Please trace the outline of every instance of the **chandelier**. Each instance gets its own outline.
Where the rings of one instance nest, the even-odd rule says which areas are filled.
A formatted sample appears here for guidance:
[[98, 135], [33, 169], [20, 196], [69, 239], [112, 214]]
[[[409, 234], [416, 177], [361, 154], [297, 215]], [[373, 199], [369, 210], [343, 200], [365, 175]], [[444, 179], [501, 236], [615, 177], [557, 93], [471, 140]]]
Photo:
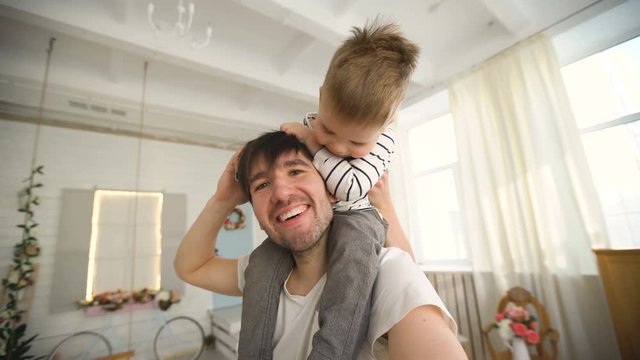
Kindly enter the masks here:
[[[147, 10], [147, 19], [154, 32], [156, 39], [162, 34], [172, 36], [178, 38], [183, 38], [187, 36], [191, 28], [195, 11], [195, 6], [193, 2], [189, 0], [188, 10], [184, 3], [184, 0], [178, 0], [177, 10], [178, 14], [177, 21], [173, 27], [169, 27], [168, 23], [161, 21], [157, 22], [153, 19], [155, 8], [153, 2], [149, 2]], [[206, 36], [204, 40], [200, 42], [195, 41], [195, 36], [191, 35], [191, 47], [195, 49], [205, 48], [210, 42], [212, 34], [212, 28], [209, 23], [206, 30]]]

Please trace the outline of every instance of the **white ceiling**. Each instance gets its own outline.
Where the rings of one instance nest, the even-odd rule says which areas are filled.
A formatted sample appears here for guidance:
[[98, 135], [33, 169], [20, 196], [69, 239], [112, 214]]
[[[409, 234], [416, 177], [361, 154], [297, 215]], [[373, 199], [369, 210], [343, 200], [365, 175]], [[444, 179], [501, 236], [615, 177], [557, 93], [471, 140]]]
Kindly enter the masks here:
[[[277, 128], [282, 121], [294, 121], [317, 106], [317, 93], [333, 51], [348, 34], [351, 26], [359, 26], [378, 15], [397, 22], [406, 36], [419, 44], [422, 50], [420, 62], [411, 83], [406, 104], [413, 104], [445, 86], [447, 80], [519, 41], [540, 31], [580, 22], [620, 4], [623, 0], [405, 0], [388, 1], [378, 0], [219, 0], [215, 1], [193, 0], [196, 10], [191, 32], [182, 38], [162, 33], [156, 37], [147, 20], [148, 0], [0, 0], [0, 109], [5, 116], [30, 122], [36, 117], [50, 36], [55, 37], [49, 72], [44, 118], [49, 124], [132, 134], [138, 131], [142, 118], [145, 133], [149, 136], [232, 148], [266, 130]], [[171, 25], [177, 20], [176, 0], [154, 0], [156, 22]], [[202, 49], [191, 49], [190, 43], [204, 39], [206, 24], [212, 24], [211, 44]], [[144, 117], [140, 116], [145, 60], [148, 64]]]

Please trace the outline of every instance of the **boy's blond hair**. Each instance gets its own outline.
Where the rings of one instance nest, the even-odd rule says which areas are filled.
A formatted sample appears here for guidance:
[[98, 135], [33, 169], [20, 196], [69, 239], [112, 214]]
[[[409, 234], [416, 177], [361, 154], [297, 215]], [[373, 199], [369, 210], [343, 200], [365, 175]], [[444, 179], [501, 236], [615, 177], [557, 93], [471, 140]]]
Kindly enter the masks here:
[[383, 126], [394, 113], [404, 98], [409, 79], [417, 64], [419, 48], [401, 34], [397, 25], [392, 23], [380, 24], [377, 19], [361, 28], [352, 27], [352, 35], [336, 51], [330, 63], [323, 85], [322, 94], [330, 103], [334, 110], [355, 124], [366, 126]]

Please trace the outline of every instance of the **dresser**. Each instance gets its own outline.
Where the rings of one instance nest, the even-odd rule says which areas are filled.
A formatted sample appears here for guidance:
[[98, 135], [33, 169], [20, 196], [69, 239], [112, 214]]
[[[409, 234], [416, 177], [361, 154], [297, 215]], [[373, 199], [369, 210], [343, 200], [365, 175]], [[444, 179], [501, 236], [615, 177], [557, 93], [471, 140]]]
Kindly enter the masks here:
[[623, 359], [640, 359], [640, 249], [619, 250], [615, 249], [595, 249], [600, 274], [606, 295], [616, 334], [618, 345]]

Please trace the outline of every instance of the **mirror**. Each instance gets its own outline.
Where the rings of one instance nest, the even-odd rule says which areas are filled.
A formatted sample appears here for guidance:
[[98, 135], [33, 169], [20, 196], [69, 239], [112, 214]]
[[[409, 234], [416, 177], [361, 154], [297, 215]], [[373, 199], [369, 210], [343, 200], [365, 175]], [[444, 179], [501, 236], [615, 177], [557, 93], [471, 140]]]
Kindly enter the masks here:
[[[89, 94], [68, 93], [59, 85], [43, 88], [43, 79], [34, 78], [22, 84], [10, 75], [2, 75], [0, 90], [4, 96], [15, 96], [16, 102], [3, 101], [0, 119], [0, 150], [3, 166], [0, 187], [3, 193], [1, 226], [3, 230], [0, 267], [3, 277], [12, 261], [13, 244], [20, 242], [20, 232], [15, 225], [23, 223], [23, 213], [17, 211], [16, 195], [32, 167], [43, 166], [43, 174], [37, 174], [37, 181], [43, 185], [32, 190], [39, 198], [40, 206], [33, 206], [33, 219], [39, 225], [32, 230], [40, 248], [39, 255], [32, 258], [37, 270], [32, 274], [33, 285], [20, 292], [19, 306], [28, 310], [28, 334], [38, 334], [30, 353], [47, 356], [55, 347], [59, 356], [81, 353], [94, 357], [107, 355], [110, 349], [100, 341], [83, 340], [87, 332], [106, 338], [113, 354], [134, 351], [136, 356], [153, 359], [155, 351], [194, 353], [202, 343], [201, 329], [210, 334], [209, 310], [215, 302], [211, 292], [186, 285], [175, 276], [172, 263], [180, 240], [215, 189], [217, 179], [237, 145], [233, 141], [221, 142], [210, 128], [202, 127], [202, 134], [169, 133], [159, 125], [169, 117], [176, 116], [172, 121], [196, 121], [187, 114], [164, 114], [156, 108], [144, 107], [144, 95], [155, 92], [153, 76], [158, 75], [142, 56], [123, 55], [124, 65], [112, 75], [127, 79], [115, 83], [114, 88], [123, 87], [140, 98], [139, 102], [98, 99]], [[49, 83], [60, 84], [59, 78], [72, 66], [87, 72], [87, 82], [103, 75], [98, 69], [89, 69], [94, 62], [82, 57], [96, 55], [90, 52], [72, 56], [79, 46], [91, 46], [62, 35], [49, 43], [47, 33], [25, 24], [14, 22], [0, 27], [24, 30], [36, 37], [39, 48], [33, 42], [2, 41], [15, 57], [50, 54], [48, 65], [42, 62], [31, 73], [47, 75]], [[248, 226], [233, 232], [234, 238], [220, 244], [223, 255], [238, 256], [251, 250], [254, 236], [250, 207], [244, 207]], [[171, 322], [170, 338], [180, 344], [158, 350], [153, 341], [160, 330], [169, 331], [166, 324], [177, 317], [189, 320]], [[181, 300], [164, 311], [159, 305], [159, 289], [173, 294], [163, 302]], [[68, 111], [54, 110], [62, 102]], [[85, 335], [69, 340], [69, 336], [79, 332]], [[18, 67], [19, 63], [8, 60], [10, 66]]]

